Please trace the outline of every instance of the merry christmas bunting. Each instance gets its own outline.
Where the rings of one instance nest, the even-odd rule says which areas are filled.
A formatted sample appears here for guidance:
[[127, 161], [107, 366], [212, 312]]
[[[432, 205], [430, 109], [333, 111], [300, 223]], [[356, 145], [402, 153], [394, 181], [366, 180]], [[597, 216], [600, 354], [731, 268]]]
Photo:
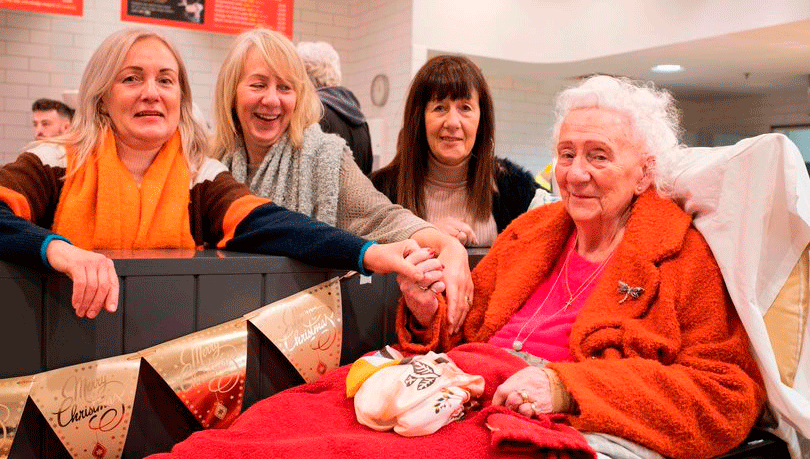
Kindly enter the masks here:
[[286, 357], [306, 382], [316, 381], [327, 371], [338, 367], [340, 362], [342, 339], [342, 306], [340, 286], [336, 278], [304, 291], [273, 303], [246, 316]]
[[121, 457], [132, 413], [140, 363], [140, 359], [132, 359], [122, 356], [58, 369], [35, 375], [29, 395], [72, 457], [116, 458]]
[[166, 382], [203, 427], [226, 427], [241, 413], [245, 387], [248, 333], [247, 320], [279, 349], [307, 382], [315, 381], [325, 372], [339, 366], [342, 340], [342, 307], [339, 277], [328, 281], [263, 307], [241, 318], [213, 327], [134, 353], [53, 370], [32, 376], [0, 380], [0, 458], [8, 457], [26, 401], [29, 396], [71, 456], [75, 458], [121, 458], [127, 438], [142, 358], [146, 360]]
[[247, 330], [244, 317], [179, 338], [148, 349], [140, 353], [170, 386], [199, 421], [203, 427], [225, 427], [231, 423], [241, 411], [244, 389], [244, 381], [247, 346]]

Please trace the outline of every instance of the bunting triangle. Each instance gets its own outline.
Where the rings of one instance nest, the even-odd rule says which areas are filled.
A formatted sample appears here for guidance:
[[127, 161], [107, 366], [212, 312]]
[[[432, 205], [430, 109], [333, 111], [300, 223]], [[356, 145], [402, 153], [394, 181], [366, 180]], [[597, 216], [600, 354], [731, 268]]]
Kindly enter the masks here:
[[342, 306], [340, 284], [340, 278], [335, 278], [268, 305], [246, 316], [249, 321], [268, 338], [284, 355], [296, 369], [306, 382], [314, 382], [327, 371], [338, 367], [340, 363], [342, 340]]
[[30, 394], [45, 419], [73, 458], [84, 458], [107, 459], [121, 457], [129, 426], [139, 371], [140, 361], [129, 356], [121, 356], [49, 371], [35, 375]]

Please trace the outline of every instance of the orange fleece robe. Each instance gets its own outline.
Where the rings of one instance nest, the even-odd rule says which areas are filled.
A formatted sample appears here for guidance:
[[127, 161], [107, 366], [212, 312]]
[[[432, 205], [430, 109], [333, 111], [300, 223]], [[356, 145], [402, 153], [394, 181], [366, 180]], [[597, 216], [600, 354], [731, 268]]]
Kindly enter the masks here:
[[[569, 342], [575, 361], [549, 364], [559, 375], [578, 406], [569, 417], [572, 425], [581, 431], [597, 431], [626, 438], [653, 449], [666, 456], [678, 458], [708, 458], [723, 453], [742, 441], [753, 425], [765, 401], [761, 379], [749, 349], [748, 338], [725, 289], [721, 273], [702, 235], [691, 224], [691, 218], [670, 200], [662, 199], [652, 190], [640, 195], [634, 204], [620, 245], [573, 325]], [[404, 349], [409, 351], [444, 350], [462, 342], [488, 341], [525, 302], [540, 282], [549, 275], [575, 225], [560, 202], [527, 212], [508, 226], [472, 273], [475, 289], [473, 304], [460, 335], [448, 336], [446, 329], [446, 304], [441, 296], [439, 309], [430, 327], [420, 332], [409, 330], [410, 313], [400, 300], [396, 329]], [[620, 282], [645, 289], [636, 300], [619, 291]]]

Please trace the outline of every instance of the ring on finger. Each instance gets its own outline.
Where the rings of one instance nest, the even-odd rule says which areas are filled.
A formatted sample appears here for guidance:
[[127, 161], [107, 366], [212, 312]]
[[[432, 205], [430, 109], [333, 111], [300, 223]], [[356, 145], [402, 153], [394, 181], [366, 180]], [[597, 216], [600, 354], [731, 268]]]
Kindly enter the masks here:
[[527, 403], [532, 404], [535, 402], [528, 395], [527, 391], [524, 389], [520, 389], [522, 390], [517, 391], [518, 394], [521, 398], [523, 403]]
[[465, 294], [465, 301], [468, 306], [470, 306], [472, 305], [472, 301], [469, 296], [466, 296]]
[[428, 287], [422, 286], [420, 285], [416, 285], [423, 291], [426, 291], [430, 288]]
[[459, 227], [455, 236], [457, 239], [459, 236], [462, 232], [462, 231]]

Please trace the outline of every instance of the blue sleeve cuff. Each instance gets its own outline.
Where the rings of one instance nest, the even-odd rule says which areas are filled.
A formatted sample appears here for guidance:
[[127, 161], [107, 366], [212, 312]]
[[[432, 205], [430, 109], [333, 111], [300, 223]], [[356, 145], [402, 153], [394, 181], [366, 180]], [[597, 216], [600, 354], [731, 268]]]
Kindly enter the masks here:
[[53, 233], [46, 236], [40, 248], [40, 253], [43, 264], [50, 269], [53, 269], [49, 262], [47, 258], [47, 248], [50, 242], [54, 240], [61, 240], [73, 245], [71, 241], [67, 238], [63, 236]]
[[359, 267], [358, 272], [363, 275], [370, 276], [373, 272], [366, 270], [363, 263], [364, 257], [367, 250], [370, 246], [378, 242], [372, 240], [365, 243], [362, 247], [359, 254], [358, 265]]

